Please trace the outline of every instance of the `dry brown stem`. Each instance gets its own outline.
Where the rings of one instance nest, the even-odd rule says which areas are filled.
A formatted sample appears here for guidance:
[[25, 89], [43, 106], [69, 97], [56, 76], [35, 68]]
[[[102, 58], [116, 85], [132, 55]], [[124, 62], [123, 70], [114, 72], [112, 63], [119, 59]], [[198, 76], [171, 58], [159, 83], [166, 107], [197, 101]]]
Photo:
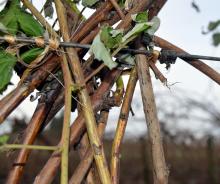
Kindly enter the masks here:
[[[159, 121], [157, 115], [157, 110], [156, 106], [155, 101], [152, 84], [149, 69], [149, 62], [146, 56], [142, 55], [136, 55], [136, 63], [137, 67], [138, 75], [141, 91], [143, 105], [145, 114], [145, 118], [147, 122], [148, 130], [148, 134], [151, 147], [151, 154], [153, 162], [153, 166], [154, 182], [156, 184], [167, 184], [168, 182], [168, 170], [165, 161], [164, 153], [163, 149], [162, 138], [160, 130], [160, 126]], [[143, 47], [139, 47], [139, 49], [144, 49]]]

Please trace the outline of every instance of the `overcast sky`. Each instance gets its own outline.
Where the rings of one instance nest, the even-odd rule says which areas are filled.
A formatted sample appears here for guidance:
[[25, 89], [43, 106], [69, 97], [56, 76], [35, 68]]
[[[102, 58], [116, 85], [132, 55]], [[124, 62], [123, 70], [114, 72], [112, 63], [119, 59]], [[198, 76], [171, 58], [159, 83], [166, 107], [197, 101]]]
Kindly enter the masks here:
[[[159, 16], [161, 20], [161, 25], [157, 34], [159, 36], [166, 39], [189, 52], [193, 54], [220, 56], [220, 47], [217, 48], [212, 46], [211, 35], [201, 35], [202, 27], [206, 28], [210, 20], [215, 20], [220, 19], [219, 9], [220, 5], [220, 1], [218, 0], [207, 1], [203, 0], [197, 0], [196, 2], [199, 6], [202, 12], [198, 13], [191, 7], [191, 0], [180, 1], [174, 0], [169, 0], [164, 7]], [[169, 71], [165, 71], [164, 66], [159, 66], [167, 78], [170, 84], [178, 82], [176, 85], [172, 86], [170, 90], [163, 86], [157, 81], [153, 80], [156, 92], [164, 91], [164, 92], [169, 94], [171, 98], [175, 94], [175, 90], [183, 89], [188, 92], [192, 91], [194, 95], [198, 93], [208, 98], [214, 98], [214, 96], [219, 96], [220, 92], [220, 86], [213, 82], [207, 77], [183, 61], [178, 59], [175, 65], [173, 65]], [[24, 115], [30, 117], [37, 103], [31, 103], [27, 101], [21, 105], [17, 111], [11, 115], [20, 117]], [[144, 122], [143, 124], [139, 123], [137, 127], [131, 126], [133, 119], [131, 119], [128, 128], [128, 132], [134, 132], [134, 129], [141, 132], [147, 131]], [[220, 72], [220, 63], [211, 61], [213, 62], [205, 62]], [[195, 130], [196, 127], [204, 125], [198, 123], [193, 126]], [[182, 126], [189, 129], [192, 125], [187, 124]], [[38, 4], [43, 5], [43, 1], [34, 1]], [[110, 117], [116, 121], [117, 117], [118, 116], [114, 115]], [[3, 125], [0, 125], [0, 129], [2, 130], [7, 126]], [[213, 103], [220, 104], [218, 97], [218, 100], [213, 101]], [[16, 77], [13, 77], [13, 81], [17, 81]], [[138, 85], [137, 91], [139, 91], [139, 87]], [[115, 126], [110, 126], [110, 129]], [[14, 88], [11, 86], [10, 90]], [[0, 0], [0, 3], [4, 1]]]

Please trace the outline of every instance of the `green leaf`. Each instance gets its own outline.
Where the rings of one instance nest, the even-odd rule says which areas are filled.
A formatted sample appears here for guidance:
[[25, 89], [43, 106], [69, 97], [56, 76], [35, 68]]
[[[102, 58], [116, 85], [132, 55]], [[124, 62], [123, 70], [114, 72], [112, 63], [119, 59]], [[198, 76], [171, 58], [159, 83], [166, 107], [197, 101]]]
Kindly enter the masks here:
[[4, 92], [3, 91], [5, 88], [9, 83], [12, 76], [12, 74], [13, 68], [16, 62], [16, 57], [15, 57], [12, 55], [2, 50], [0, 50], [0, 92]]
[[4, 8], [0, 13], [0, 16], [5, 15], [10, 9], [12, 12], [20, 6], [20, 0], [8, 0]]
[[6, 27], [8, 32], [13, 35], [15, 35], [18, 31], [18, 26], [17, 19], [13, 17], [11, 17], [11, 15], [6, 14], [6, 16], [1, 20], [2, 24]]
[[216, 20], [218, 21], [211, 21], [208, 26], [208, 30], [210, 31], [214, 31], [220, 24], [220, 20]]
[[7, 33], [8, 33], [7, 29], [0, 21], [0, 32]]
[[9, 32], [9, 33], [14, 35], [15, 34], [16, 34], [18, 30], [17, 17], [15, 16], [17, 8], [19, 7], [20, 3], [18, 0], [12, 0], [12, 1], [10, 0], [6, 5], [6, 6], [0, 13], [0, 19], [2, 24], [7, 28], [7, 32]]
[[111, 49], [112, 48], [117, 48], [120, 43], [122, 39], [122, 31], [120, 30], [113, 30], [113, 28], [108, 26], [106, 26], [101, 29], [101, 31], [100, 36], [101, 40], [107, 48]]
[[1, 135], [0, 138], [0, 145], [6, 144], [9, 139], [9, 135]]
[[142, 12], [135, 14], [131, 15], [132, 20], [138, 23], [143, 23], [148, 21], [148, 12], [144, 11], [146, 12]]
[[17, 19], [19, 24], [19, 26], [24, 33], [28, 36], [39, 36], [43, 35], [44, 31], [42, 26], [32, 17], [32, 15], [22, 10], [21, 9], [17, 15]]
[[91, 51], [94, 55], [96, 59], [101, 60], [105, 63], [105, 65], [109, 67], [111, 69], [115, 68], [117, 65], [117, 63], [113, 61], [113, 60], [108, 49], [106, 48], [104, 44], [101, 40], [100, 36], [100, 32], [94, 39], [90, 49], [90, 53]]
[[31, 49], [27, 51], [22, 54], [21, 55], [21, 59], [26, 63], [30, 64], [33, 60], [37, 58], [37, 56], [38, 56], [42, 53], [44, 49], [42, 48], [34, 48], [32, 49]]
[[[147, 22], [143, 22], [141, 21], [145, 19], [141, 19], [147, 15], [144, 16], [144, 14], [140, 14], [138, 20], [142, 22], [136, 24], [133, 28], [133, 29], [128, 32], [124, 37], [123, 35], [122, 42], [123, 44], [124, 42], [132, 37], [133, 37], [143, 32], [150, 34], [148, 35], [152, 35], [156, 32], [160, 25], [160, 19], [157, 17], [155, 17], [151, 20], [153, 21]], [[133, 18], [136, 18], [136, 20], [138, 15], [135, 15], [137, 16]]]
[[152, 26], [153, 23], [149, 22], [145, 22], [147, 23], [139, 23], [134, 26], [132, 30], [130, 30], [124, 37], [123, 35], [122, 42], [124, 42], [130, 38], [136, 35], [137, 35], [142, 32], [146, 30], [151, 26]]
[[96, 4], [99, 0], [82, 0], [82, 5], [86, 7], [91, 7]]
[[147, 33], [152, 36], [152, 34], [153, 36], [158, 29], [159, 29], [160, 25], [160, 19], [159, 18], [155, 16], [156, 17], [152, 17], [154, 18], [150, 21], [152, 24], [152, 26], [148, 29], [146, 30], [146, 34]]
[[32, 17], [32, 15], [24, 11], [20, 6], [20, 1], [18, 0], [9, 0], [7, 4], [5, 9], [1, 12], [0, 13], [0, 19], [2, 24], [6, 27], [8, 32], [14, 35], [19, 31], [19, 29], [24, 32], [27, 36], [39, 36], [43, 35], [44, 29], [43, 31], [43, 27]]
[[220, 33], [214, 33], [212, 36], [213, 40], [213, 44], [214, 46], [218, 46], [220, 43]]

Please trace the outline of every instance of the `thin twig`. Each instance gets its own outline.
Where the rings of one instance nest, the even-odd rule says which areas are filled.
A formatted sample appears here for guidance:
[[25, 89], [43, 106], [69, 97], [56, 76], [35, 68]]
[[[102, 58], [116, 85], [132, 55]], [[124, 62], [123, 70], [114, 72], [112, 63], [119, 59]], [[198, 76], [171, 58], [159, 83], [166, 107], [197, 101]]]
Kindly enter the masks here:
[[65, 106], [64, 113], [63, 126], [61, 142], [62, 146], [61, 145], [62, 150], [61, 155], [61, 184], [66, 184], [68, 181], [68, 167], [69, 149], [69, 144], [70, 126], [70, 122], [71, 108], [72, 90], [71, 88], [73, 84], [72, 85], [72, 80], [70, 71], [69, 69], [67, 60], [66, 55], [63, 55], [63, 60], [61, 63], [62, 70], [63, 72], [65, 88]]
[[161, 82], [162, 83], [165, 85], [167, 85], [167, 79], [161, 72], [157, 67], [154, 62], [150, 61], [149, 63], [150, 67], [154, 73], [154, 74], [157, 80], [158, 78]]
[[116, 1], [117, 0], [109, 0], [112, 4], [117, 12], [121, 19], [123, 20], [125, 16], [120, 7]]
[[[33, 145], [17, 144], [6, 144], [2, 146], [1, 145], [0, 150], [15, 149], [25, 149], [36, 150], [40, 150], [55, 151], [60, 149], [60, 148], [56, 146], [47, 146], [37, 145]], [[19, 162], [17, 162], [15, 163], [19, 165]], [[20, 164], [24, 164], [23, 162]], [[16, 182], [18, 182], [17, 180]]]
[[156, 78], [157, 79], [158, 79], [165, 85], [167, 85], [167, 80], [157, 67], [155, 64], [159, 58], [160, 54], [158, 51], [153, 51], [153, 55], [152, 53], [151, 59], [149, 59], [149, 65], [152, 70], [153, 71]]
[[137, 81], [137, 74], [136, 67], [134, 67], [131, 72], [125, 95], [121, 109], [117, 126], [116, 132], [114, 138], [112, 149], [111, 160], [111, 174], [113, 182], [113, 184], [118, 184], [119, 182], [119, 173], [120, 151], [121, 144], [124, 136], [125, 130], [127, 123], [128, 118], [131, 105], [131, 103], [133, 95]]

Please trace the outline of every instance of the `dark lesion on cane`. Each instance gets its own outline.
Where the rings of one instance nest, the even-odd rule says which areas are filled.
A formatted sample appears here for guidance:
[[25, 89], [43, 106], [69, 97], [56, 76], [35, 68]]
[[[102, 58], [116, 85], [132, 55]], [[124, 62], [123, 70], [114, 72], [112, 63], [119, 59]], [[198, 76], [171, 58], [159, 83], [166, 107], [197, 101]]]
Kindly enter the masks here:
[[126, 114], [122, 113], [120, 115], [120, 119], [123, 120], [127, 120], [127, 118], [128, 118]]
[[18, 167], [23, 167], [27, 164], [25, 162], [21, 163], [23, 162], [17, 162], [19, 163], [14, 162], [13, 165], [13, 167], [20, 166]]
[[103, 146], [94, 144], [93, 145], [92, 144], [95, 155], [101, 155], [101, 151], [102, 147]]

